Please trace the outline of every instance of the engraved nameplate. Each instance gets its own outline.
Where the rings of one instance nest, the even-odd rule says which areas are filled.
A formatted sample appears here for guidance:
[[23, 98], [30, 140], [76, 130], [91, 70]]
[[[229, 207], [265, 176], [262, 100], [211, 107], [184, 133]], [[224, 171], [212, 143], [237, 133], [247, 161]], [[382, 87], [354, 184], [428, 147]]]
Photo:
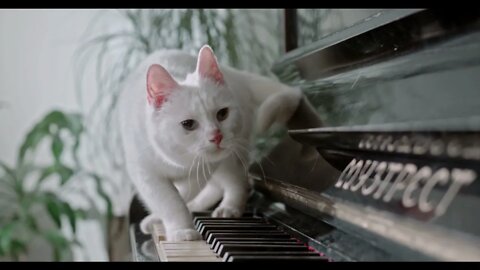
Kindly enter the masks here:
[[[401, 199], [402, 205], [407, 208], [417, 207], [420, 211], [425, 213], [433, 211], [435, 216], [443, 215], [460, 190], [474, 182], [477, 178], [477, 173], [471, 169], [463, 168], [450, 168], [442, 167], [436, 168], [426, 165], [419, 167], [412, 163], [407, 163], [380, 161], [373, 160], [354, 159], [345, 167], [334, 187], [359, 193], [365, 196], [370, 196], [378, 200], [382, 200], [387, 203], [391, 201], [394, 196]], [[442, 186], [443, 194], [440, 199], [435, 200], [430, 196], [432, 191], [438, 186]]]
[[468, 160], [480, 160], [480, 143], [478, 135], [463, 136], [463, 137], [450, 136], [447, 138], [434, 138], [430, 136], [415, 135], [411, 136], [404, 135], [396, 136], [389, 134], [367, 134], [358, 143], [358, 149], [371, 150], [382, 152], [398, 153], [418, 155], [443, 156], [450, 158], [460, 158]]

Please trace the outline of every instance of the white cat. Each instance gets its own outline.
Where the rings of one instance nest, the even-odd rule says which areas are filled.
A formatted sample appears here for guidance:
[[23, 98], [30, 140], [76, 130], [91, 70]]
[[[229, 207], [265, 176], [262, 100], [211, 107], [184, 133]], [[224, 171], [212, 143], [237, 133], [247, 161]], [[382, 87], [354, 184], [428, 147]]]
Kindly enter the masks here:
[[302, 96], [301, 91], [267, 78], [219, 65], [210, 46], [203, 46], [197, 57], [178, 50], [167, 50], [159, 51], [149, 56], [127, 80], [119, 101], [121, 134], [125, 152], [127, 170], [141, 198], [151, 213], [141, 224], [143, 233], [150, 233], [152, 222], [164, 222], [168, 240], [176, 241], [201, 239], [199, 233], [193, 228], [191, 211], [204, 211], [221, 202], [213, 212], [214, 217], [237, 217], [242, 215], [249, 193], [249, 186], [246, 173], [248, 153], [253, 130], [260, 132], [266, 131], [274, 122], [285, 123], [295, 111]]

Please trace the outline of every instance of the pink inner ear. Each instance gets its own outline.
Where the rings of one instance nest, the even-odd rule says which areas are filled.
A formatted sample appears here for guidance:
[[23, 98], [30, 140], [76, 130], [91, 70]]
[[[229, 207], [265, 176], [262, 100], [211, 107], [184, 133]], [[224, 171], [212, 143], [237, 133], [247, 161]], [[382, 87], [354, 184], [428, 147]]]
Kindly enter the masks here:
[[212, 50], [209, 46], [206, 45], [202, 47], [199, 53], [197, 67], [197, 71], [200, 76], [205, 78], [209, 78], [218, 83], [224, 84], [224, 79], [215, 56]]
[[147, 99], [150, 104], [157, 108], [161, 107], [166, 98], [171, 92], [173, 89], [178, 88], [178, 85], [174, 78], [170, 75], [166, 69], [159, 65], [155, 64], [149, 67], [147, 74]]

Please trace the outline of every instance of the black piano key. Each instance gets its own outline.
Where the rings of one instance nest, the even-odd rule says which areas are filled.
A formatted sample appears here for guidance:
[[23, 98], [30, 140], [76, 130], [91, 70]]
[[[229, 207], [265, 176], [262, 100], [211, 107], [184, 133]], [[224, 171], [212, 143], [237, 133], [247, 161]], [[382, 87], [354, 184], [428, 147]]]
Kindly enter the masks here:
[[248, 238], [265, 237], [282, 239], [286, 239], [291, 238], [291, 236], [282, 231], [268, 232], [245, 232], [247, 231], [239, 232], [232, 232], [222, 231], [220, 232], [210, 232], [210, 233], [206, 238], [208, 244], [211, 244], [215, 238]]
[[197, 231], [202, 232], [206, 226], [217, 226], [221, 225], [226, 226], [231, 226], [232, 228], [236, 226], [243, 227], [249, 227], [253, 228], [258, 225], [264, 225], [267, 223], [235, 223], [231, 222], [233, 223], [200, 223], [196, 228]]
[[234, 221], [228, 222], [212, 222], [206, 221], [208, 222], [201, 222], [197, 225], [195, 226], [199, 229], [200, 229], [206, 226], [241, 226], [245, 227], [250, 226], [267, 226], [265, 225], [276, 226], [265, 222], [260, 221], [238, 222], [232, 222]]
[[288, 241], [284, 241], [278, 240], [280, 241], [245, 241], [241, 242], [237, 241], [224, 241], [218, 242], [216, 248], [215, 246], [213, 250], [216, 254], [220, 250], [222, 246], [227, 245], [233, 245], [237, 244], [246, 245], [279, 245], [286, 246], [284, 245], [299, 246], [305, 246], [301, 243]]
[[328, 262], [327, 258], [312, 256], [277, 256], [273, 255], [269, 256], [257, 256], [253, 255], [251, 256], [232, 256], [226, 261], [229, 262], [241, 262], [262, 261], [277, 261], [281, 260], [296, 261], [309, 261]]
[[[196, 211], [192, 213], [193, 217], [211, 217], [213, 211]], [[245, 211], [242, 216], [243, 217], [253, 217], [254, 215], [254, 213], [250, 211]]]
[[194, 219], [194, 225], [197, 226], [203, 223], [246, 223], [250, 222], [254, 223], [256, 222], [265, 223], [265, 220], [260, 218], [213, 218], [210, 217], [206, 218], [202, 218]]
[[228, 221], [201, 221], [196, 223], [198, 224], [195, 224], [196, 228], [200, 229], [208, 225], [212, 226], [217, 225], [242, 225], [242, 224], [246, 225], [250, 225], [252, 226], [260, 224], [269, 224], [264, 221], [260, 220], [254, 221], [256, 220], [252, 220], [246, 221], [247, 220], [237, 221], [230, 220]]
[[258, 224], [253, 226], [248, 224], [239, 224], [235, 225], [207, 225], [203, 226], [201, 230], [199, 231], [201, 235], [205, 236], [209, 231], [217, 231], [226, 230], [224, 231], [233, 230], [249, 230], [264, 231], [268, 231], [277, 230], [278, 227], [274, 225], [266, 224]]
[[233, 251], [308, 251], [308, 247], [303, 245], [270, 245], [266, 244], [260, 245], [236, 244], [228, 245], [230, 244], [226, 244], [221, 246], [221, 247], [217, 253], [220, 257], [224, 256], [226, 252]]
[[287, 238], [283, 239], [275, 238], [262, 237], [250, 238], [237, 238], [232, 237], [228, 238], [215, 238], [211, 245], [211, 249], [212, 249], [220, 242], [224, 243], [229, 242], [239, 242], [256, 241], [269, 242], [273, 242], [281, 240], [282, 241], [295, 242], [299, 242], [299, 240], [292, 238]]
[[243, 230], [210, 230], [206, 232], [203, 236], [203, 238], [208, 240], [211, 234], [232, 233], [234, 233], [241, 237], [245, 234], [256, 234], [257, 236], [264, 235], [272, 236], [274, 237], [279, 234], [285, 235], [289, 235], [285, 233], [285, 232], [277, 230], [266, 230], [247, 229]]
[[236, 252], [226, 252], [223, 258], [224, 262], [228, 261], [230, 257], [243, 256], [312, 256], [321, 257], [319, 253], [310, 251], [274, 251], [276, 252], [267, 251], [245, 252], [238, 251]]
[[211, 211], [210, 214], [206, 215], [193, 215], [194, 217], [193, 219], [194, 223], [198, 220], [223, 220], [234, 219], [238, 220], [245, 219], [262, 219], [259, 217], [255, 217], [252, 212], [246, 213], [241, 217], [233, 218], [225, 218], [215, 217], [211, 217]]
[[199, 220], [195, 221], [195, 225], [208, 224], [221, 224], [240, 223], [262, 223], [267, 224], [266, 220], [260, 219], [225, 219], [219, 220], [213, 219], [211, 220]]
[[245, 218], [213, 218], [209, 217], [207, 218], [200, 218], [193, 220], [196, 222], [240, 222], [244, 221], [249, 222], [254, 222], [261, 221], [266, 222], [266, 220], [262, 218], [253, 217]]
[[200, 221], [206, 222], [210, 221], [214, 222], [215, 221], [223, 222], [224, 221], [244, 221], [242, 220], [251, 221], [266, 221], [266, 219], [258, 217], [247, 217], [233, 218], [235, 217], [223, 218], [205, 217], [198, 217], [194, 218], [194, 220], [195, 222]]

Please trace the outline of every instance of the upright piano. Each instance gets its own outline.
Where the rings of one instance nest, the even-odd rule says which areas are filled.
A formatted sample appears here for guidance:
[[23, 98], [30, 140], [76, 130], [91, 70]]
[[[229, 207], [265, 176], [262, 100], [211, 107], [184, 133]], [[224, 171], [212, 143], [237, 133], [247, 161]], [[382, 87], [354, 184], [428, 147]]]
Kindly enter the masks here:
[[[286, 10], [284, 14], [285, 53], [271, 69], [281, 81], [301, 88], [306, 96], [288, 125], [288, 130], [279, 130], [257, 141], [259, 152], [249, 171], [253, 189], [246, 215], [236, 220], [216, 220], [208, 217], [208, 213], [194, 213], [197, 228], [205, 238], [187, 247], [181, 243], [166, 243], [162, 238], [161, 228], [152, 236], [140, 233], [138, 224], [146, 214], [137, 200], [133, 200], [130, 216], [130, 233], [133, 261], [175, 261], [175, 256], [180, 260], [242, 261], [257, 260], [312, 260], [320, 262], [353, 261], [480, 261], [480, 68], [480, 10], [409, 10]], [[346, 17], [340, 24], [324, 18]]]

